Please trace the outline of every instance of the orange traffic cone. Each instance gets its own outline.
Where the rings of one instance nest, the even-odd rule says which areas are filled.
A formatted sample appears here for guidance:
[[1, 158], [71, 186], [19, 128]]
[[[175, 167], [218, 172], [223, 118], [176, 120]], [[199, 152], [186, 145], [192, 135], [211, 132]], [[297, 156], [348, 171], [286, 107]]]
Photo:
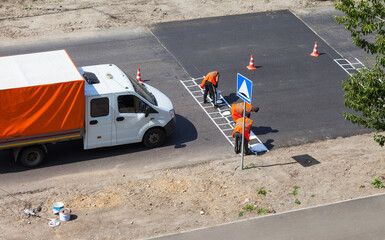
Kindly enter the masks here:
[[317, 46], [317, 42], [316, 40], [313, 51], [310, 55], [310, 56], [317, 57], [319, 56]]
[[139, 69], [138, 67], [137, 74], [137, 78], [136, 76], [137, 81], [141, 84], [144, 83], [141, 79], [140, 67]]
[[255, 70], [256, 68], [254, 65], [253, 53], [251, 56], [249, 65], [246, 67], [250, 70]]

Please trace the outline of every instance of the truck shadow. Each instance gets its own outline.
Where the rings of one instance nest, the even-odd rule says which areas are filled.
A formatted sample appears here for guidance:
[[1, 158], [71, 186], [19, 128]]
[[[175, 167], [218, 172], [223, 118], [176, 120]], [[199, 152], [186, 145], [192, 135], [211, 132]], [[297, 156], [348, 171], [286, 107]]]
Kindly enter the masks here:
[[[48, 151], [45, 162], [40, 166], [34, 169], [40, 169], [48, 167], [77, 163], [106, 158], [112, 158], [109, 162], [113, 161], [115, 162], [120, 161], [118, 156], [134, 153], [154, 151], [154, 154], [159, 154], [163, 155], [170, 151], [170, 147], [175, 146], [172, 148], [177, 149], [186, 147], [186, 143], [193, 141], [197, 138], [198, 134], [196, 128], [189, 120], [182, 116], [177, 114], [176, 117], [176, 127], [172, 135], [168, 137], [164, 146], [153, 150], [144, 147], [142, 143], [129, 144], [118, 146], [87, 150], [83, 149], [83, 140], [76, 140], [47, 145]], [[5, 151], [0, 151], [0, 174], [6, 173], [19, 172], [31, 170], [13, 162], [13, 155], [11, 151]], [[144, 156], [129, 156], [126, 160], [140, 158]]]

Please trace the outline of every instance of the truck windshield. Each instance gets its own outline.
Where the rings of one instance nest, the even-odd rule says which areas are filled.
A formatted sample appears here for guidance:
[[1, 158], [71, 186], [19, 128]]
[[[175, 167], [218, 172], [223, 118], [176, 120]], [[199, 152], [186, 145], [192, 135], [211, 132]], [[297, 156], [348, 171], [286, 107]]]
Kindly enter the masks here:
[[147, 89], [144, 85], [138, 83], [138, 81], [133, 79], [133, 78], [127, 75], [132, 84], [135, 91], [138, 94], [154, 105], [157, 106], [157, 102], [155, 96], [149, 91]]

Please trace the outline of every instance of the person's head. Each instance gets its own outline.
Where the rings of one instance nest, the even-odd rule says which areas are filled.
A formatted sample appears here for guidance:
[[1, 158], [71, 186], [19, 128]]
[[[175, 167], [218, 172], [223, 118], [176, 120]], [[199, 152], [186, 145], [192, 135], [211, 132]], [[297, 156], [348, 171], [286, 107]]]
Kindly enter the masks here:
[[259, 111], [259, 107], [253, 106], [251, 110], [253, 112], [258, 112]]

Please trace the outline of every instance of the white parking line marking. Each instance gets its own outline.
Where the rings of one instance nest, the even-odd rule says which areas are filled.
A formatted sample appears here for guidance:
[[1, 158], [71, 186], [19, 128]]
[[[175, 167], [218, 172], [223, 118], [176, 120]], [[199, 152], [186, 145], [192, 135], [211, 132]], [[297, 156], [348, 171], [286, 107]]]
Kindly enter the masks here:
[[[199, 101], [198, 98], [203, 98], [204, 89], [200, 89], [200, 85], [195, 81], [201, 81], [204, 77], [195, 78], [184, 80], [179, 80], [185, 88], [195, 100], [198, 104], [212, 121], [226, 138], [233, 147], [234, 145], [232, 135], [229, 136], [223, 132], [226, 131], [233, 131], [234, 127], [234, 121], [227, 119], [232, 116], [230, 115], [225, 116], [221, 113], [232, 109], [228, 102], [224, 99], [222, 95], [220, 96], [219, 100], [222, 100], [223, 102], [219, 108], [215, 109], [211, 99], [208, 95], [209, 101], [210, 106], [203, 106], [202, 101], [203, 100]], [[259, 152], [269, 151], [256, 135], [251, 131], [250, 136], [251, 134], [250, 140], [256, 139], [259, 143], [251, 145], [249, 143], [249, 148], [257, 155], [257, 151], [253, 151], [253, 147], [257, 145], [259, 146]], [[219, 119], [223, 119], [227, 123], [217, 123], [216, 120]], [[201, 90], [193, 91], [189, 90], [192, 87], [197, 87]], [[221, 130], [221, 126], [229, 124], [230, 128], [222, 129]], [[212, 117], [211, 114], [218, 114], [222, 117]], [[193, 94], [198, 92], [200, 92], [203, 94], [199, 96], [196, 96]], [[208, 112], [207, 109], [214, 109], [217, 111], [212, 112]], [[192, 81], [195, 85], [186, 85], [187, 82], [191, 83]], [[226, 107], [225, 109], [221, 109], [222, 107]]]
[[[352, 73], [347, 70], [349, 70], [360, 71], [363, 66], [364, 66], [363, 63], [356, 58], [355, 57], [356, 62], [353, 62], [353, 63], [346, 59], [334, 59], [335, 62], [347, 73], [351, 76], [352, 76]], [[356, 67], [356, 65], [359, 65], [359, 67]], [[347, 66], [349, 67], [344, 67]], [[344, 63], [345, 62], [347, 63]]]

